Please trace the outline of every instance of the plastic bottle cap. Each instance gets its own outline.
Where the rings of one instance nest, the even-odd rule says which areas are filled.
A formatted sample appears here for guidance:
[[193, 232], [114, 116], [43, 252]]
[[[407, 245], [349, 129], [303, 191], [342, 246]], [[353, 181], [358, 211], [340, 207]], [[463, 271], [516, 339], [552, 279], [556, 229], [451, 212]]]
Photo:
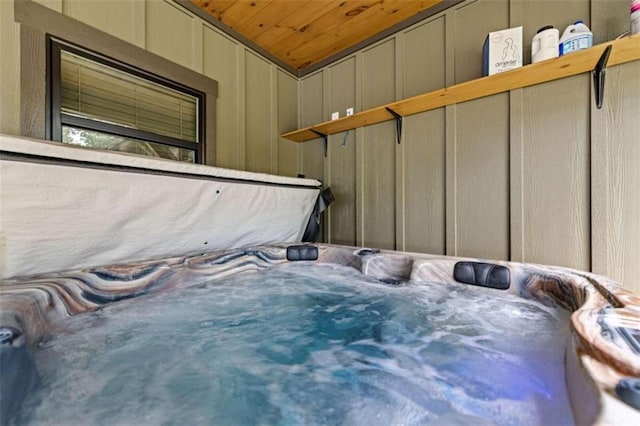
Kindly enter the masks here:
[[541, 28], [536, 32], [539, 33], [540, 33], [549, 29], [553, 29], [554, 27], [552, 25], [549, 25], [545, 26]]

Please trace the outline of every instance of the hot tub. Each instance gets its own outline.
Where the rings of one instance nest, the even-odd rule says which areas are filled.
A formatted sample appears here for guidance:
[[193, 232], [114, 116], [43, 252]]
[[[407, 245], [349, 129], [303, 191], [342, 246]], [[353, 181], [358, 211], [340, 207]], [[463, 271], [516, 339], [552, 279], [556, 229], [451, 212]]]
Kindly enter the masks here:
[[0, 294], [0, 421], [4, 424], [156, 424], [160, 423], [221, 424], [640, 424], [640, 299], [606, 277], [557, 267], [299, 243], [317, 211], [320, 182], [225, 170], [80, 149], [45, 142], [0, 136], [2, 255]]
[[[127, 423], [117, 413], [126, 412], [128, 421], [136, 424], [179, 421], [204, 424], [273, 423], [381, 423], [532, 424], [630, 424], [638, 421], [639, 412], [624, 402], [637, 403], [634, 378], [639, 376], [640, 356], [637, 351], [638, 299], [606, 278], [561, 268], [322, 245], [269, 245], [4, 280], [2, 287], [2, 423]], [[303, 290], [307, 267], [335, 268], [342, 290], [329, 294], [323, 281]], [[264, 275], [284, 267], [286, 291], [308, 293], [295, 302], [272, 289]], [[127, 348], [139, 329], [154, 328], [155, 322], [161, 324], [133, 357]], [[560, 334], [550, 337], [530, 321], [549, 317]], [[465, 325], [446, 319], [463, 305], [470, 314]], [[165, 307], [166, 300], [178, 298], [182, 326]], [[328, 406], [317, 407], [309, 401], [325, 400], [345, 387], [348, 392]], [[250, 298], [254, 309], [230, 308], [229, 300]], [[118, 397], [119, 392], [132, 392], [139, 407], [127, 407]], [[216, 347], [213, 353], [193, 355], [201, 339]], [[175, 402], [182, 397], [182, 412], [156, 411]], [[228, 333], [243, 328], [259, 333], [246, 339]], [[303, 312], [286, 313], [294, 304], [305, 305]], [[241, 291], [263, 286], [257, 295], [248, 296]], [[172, 371], [170, 380], [157, 378], [158, 371]], [[256, 405], [260, 412], [247, 419], [247, 408]], [[156, 357], [173, 346], [178, 350], [169, 357]], [[469, 352], [479, 348], [488, 352], [477, 359]], [[457, 347], [451, 342], [467, 339], [471, 346]], [[211, 296], [203, 309], [193, 302]], [[284, 328], [294, 330], [292, 337], [280, 335]], [[415, 376], [419, 373], [427, 375], [434, 369], [429, 381]], [[333, 272], [327, 269], [319, 271], [323, 280]], [[153, 371], [136, 379], [136, 371]], [[486, 308], [501, 311], [492, 318]], [[110, 375], [103, 371], [107, 365], [116, 371]], [[198, 317], [199, 309], [214, 317]], [[257, 356], [247, 364], [247, 352]], [[417, 299], [430, 299], [431, 308]], [[253, 344], [262, 338], [269, 346]], [[212, 329], [222, 323], [224, 331]], [[351, 289], [349, 281], [360, 282]], [[489, 324], [477, 329], [475, 323]]]

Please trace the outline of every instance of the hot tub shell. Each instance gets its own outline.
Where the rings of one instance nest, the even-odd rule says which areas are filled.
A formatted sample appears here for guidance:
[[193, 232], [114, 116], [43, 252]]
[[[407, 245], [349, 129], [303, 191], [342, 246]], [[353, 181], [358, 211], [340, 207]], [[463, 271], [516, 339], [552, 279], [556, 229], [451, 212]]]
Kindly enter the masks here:
[[[108, 304], [247, 271], [262, 269], [287, 262], [287, 247], [299, 243], [319, 192], [318, 181], [276, 177], [161, 161], [0, 136], [2, 185], [2, 282], [0, 286], [0, 326], [5, 332], [0, 348], [3, 362], [1, 388], [3, 421], [20, 409], [20, 403], [37, 382], [37, 373], [29, 352], [52, 334], [66, 317], [96, 310]], [[565, 268], [508, 262], [488, 261], [509, 271], [510, 285], [506, 291], [525, 298], [556, 304], [571, 311], [571, 337], [566, 346], [565, 373], [576, 424], [640, 424], [640, 412], [621, 400], [615, 390], [623, 379], [640, 378], [640, 355], [633, 335], [640, 331], [640, 298], [606, 277]], [[365, 275], [385, 281], [454, 282], [455, 265], [460, 262], [488, 262], [481, 260], [318, 244], [317, 262], [334, 263], [355, 268]], [[176, 226], [176, 222], [185, 219], [190, 226]], [[100, 218], [106, 209], [112, 213]]]

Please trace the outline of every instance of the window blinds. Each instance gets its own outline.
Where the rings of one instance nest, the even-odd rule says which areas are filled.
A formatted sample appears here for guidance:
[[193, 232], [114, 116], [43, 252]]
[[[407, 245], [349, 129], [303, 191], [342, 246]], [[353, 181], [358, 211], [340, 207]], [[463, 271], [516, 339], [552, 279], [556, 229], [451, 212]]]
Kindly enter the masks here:
[[197, 120], [198, 98], [127, 73], [100, 63], [87, 59], [63, 50], [61, 54], [61, 109], [64, 113], [145, 131], [191, 142], [198, 142], [198, 125]]

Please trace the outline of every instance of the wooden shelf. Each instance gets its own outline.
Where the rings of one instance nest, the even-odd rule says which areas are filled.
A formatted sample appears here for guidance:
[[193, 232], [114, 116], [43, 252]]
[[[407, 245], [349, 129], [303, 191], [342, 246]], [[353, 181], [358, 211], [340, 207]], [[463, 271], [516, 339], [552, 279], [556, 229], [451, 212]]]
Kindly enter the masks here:
[[402, 116], [406, 116], [512, 90], [592, 71], [607, 46], [612, 46], [607, 66], [617, 65], [633, 61], [640, 60], [640, 35], [633, 36], [600, 44], [584, 50], [498, 74], [481, 78], [369, 109], [341, 119], [326, 122], [282, 134], [281, 137], [297, 142], [303, 142], [318, 138], [319, 134], [329, 135], [394, 119], [394, 116], [385, 108], [389, 108]]

